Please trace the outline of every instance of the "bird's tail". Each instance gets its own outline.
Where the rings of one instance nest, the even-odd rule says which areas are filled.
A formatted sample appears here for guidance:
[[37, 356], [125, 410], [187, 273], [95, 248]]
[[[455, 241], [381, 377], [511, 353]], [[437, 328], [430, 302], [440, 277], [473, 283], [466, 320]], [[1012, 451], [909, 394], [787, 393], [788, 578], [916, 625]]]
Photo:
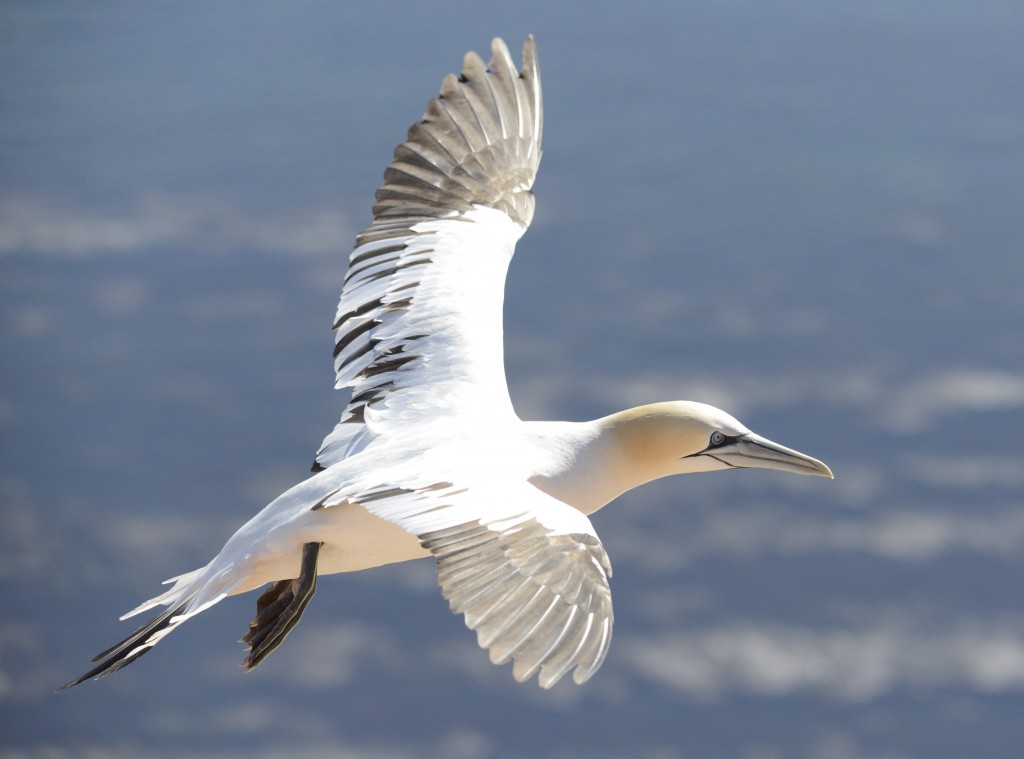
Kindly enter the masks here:
[[131, 635], [95, 656], [91, 661], [99, 663], [90, 670], [60, 687], [57, 691], [63, 691], [90, 679], [103, 677], [128, 665], [150, 650], [160, 641], [183, 622], [221, 600], [227, 594], [223, 592], [211, 592], [211, 581], [203, 576], [208, 566], [169, 580], [164, 584], [173, 583], [173, 587], [166, 592], [144, 603], [121, 618], [121, 620], [158, 606], [167, 606], [167, 609], [134, 631]]

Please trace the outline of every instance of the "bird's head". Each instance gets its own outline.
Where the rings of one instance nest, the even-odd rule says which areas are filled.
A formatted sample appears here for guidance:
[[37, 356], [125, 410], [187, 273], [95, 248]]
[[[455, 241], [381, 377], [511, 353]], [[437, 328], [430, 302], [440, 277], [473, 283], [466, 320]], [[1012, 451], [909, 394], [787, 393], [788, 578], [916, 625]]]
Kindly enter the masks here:
[[663, 475], [740, 468], [764, 468], [799, 474], [833, 477], [831, 470], [821, 461], [771, 441], [751, 431], [729, 414], [710, 405], [685, 400], [646, 405], [621, 412], [606, 419], [615, 430], [625, 452], [637, 465], [656, 468]]

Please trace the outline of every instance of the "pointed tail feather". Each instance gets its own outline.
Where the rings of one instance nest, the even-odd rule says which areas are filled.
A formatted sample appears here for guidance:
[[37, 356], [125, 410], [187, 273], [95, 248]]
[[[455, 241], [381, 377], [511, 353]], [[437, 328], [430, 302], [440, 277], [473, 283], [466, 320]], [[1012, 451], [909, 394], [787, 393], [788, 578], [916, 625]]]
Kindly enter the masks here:
[[135, 631], [128, 637], [100, 653], [91, 660], [98, 665], [79, 677], [61, 686], [58, 691], [63, 691], [90, 679], [103, 677], [131, 663], [150, 650], [163, 638], [191, 615], [185, 611], [193, 597], [191, 596], [158, 615]]
[[222, 570], [211, 578], [206, 577], [206, 566], [165, 581], [165, 584], [173, 584], [169, 590], [147, 601], [121, 617], [122, 620], [156, 607], [167, 606], [166, 610], [158, 614], [125, 638], [91, 658], [97, 665], [79, 677], [61, 686], [58, 691], [63, 691], [90, 679], [99, 679], [128, 665], [150, 650], [161, 640], [183, 622], [225, 597], [223, 592], [218, 593], [224, 584], [224, 579], [228, 572]]
[[[164, 581], [162, 585], [173, 585], [170, 589], [159, 595], [146, 601], [130, 611], [122, 615], [119, 619], [124, 620], [156, 607], [176, 605], [185, 595], [189, 596], [188, 600], [195, 596], [195, 593], [189, 593], [188, 588], [193, 585], [200, 576], [208, 569], [204, 566], [197, 569], [169, 579]], [[106, 651], [98, 656], [106, 655]]]

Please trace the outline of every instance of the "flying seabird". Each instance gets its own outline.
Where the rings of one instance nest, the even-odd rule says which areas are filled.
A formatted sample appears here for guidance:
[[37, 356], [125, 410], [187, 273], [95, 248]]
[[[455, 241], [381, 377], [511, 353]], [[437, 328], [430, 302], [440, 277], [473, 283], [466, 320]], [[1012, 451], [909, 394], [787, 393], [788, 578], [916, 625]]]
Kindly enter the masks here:
[[93, 659], [97, 665], [61, 689], [112, 673], [142, 656], [179, 625], [227, 597], [266, 586], [246, 635], [246, 670], [255, 667], [286, 638], [315, 592], [317, 575], [359, 570], [433, 555], [443, 595], [498, 664], [511, 661], [517, 682], [535, 676], [546, 689], [572, 670], [575, 683], [585, 683], [600, 667], [610, 646], [613, 622], [609, 558], [588, 517], [627, 490], [666, 475], [749, 467], [832, 477], [824, 463], [755, 434], [727, 413], [706, 404], [680, 401], [644, 405], [589, 422], [521, 421], [508, 395], [503, 365], [502, 314], [504, 279], [516, 243], [529, 225], [534, 211], [533, 181], [541, 158], [542, 106], [535, 40], [527, 38], [518, 72], [504, 42], [495, 38], [489, 66], [472, 51], [465, 56], [461, 76], [447, 75], [438, 95], [396, 150], [373, 208], [373, 222], [356, 238], [334, 323], [336, 388], [351, 388], [350, 400], [316, 455], [312, 476], [282, 494], [238, 530], [208, 565], [167, 581], [171, 588], [123, 617], [166, 606], [156, 617]]

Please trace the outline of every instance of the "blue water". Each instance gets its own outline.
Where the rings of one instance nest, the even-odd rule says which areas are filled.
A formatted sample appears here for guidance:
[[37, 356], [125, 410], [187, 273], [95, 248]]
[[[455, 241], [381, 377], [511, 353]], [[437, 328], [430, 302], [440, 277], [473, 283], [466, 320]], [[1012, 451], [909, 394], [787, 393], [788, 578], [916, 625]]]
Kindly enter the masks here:
[[[826, 757], [1017, 758], [1024, 743], [1024, 441], [1024, 213], [1024, 15], [1016, 2], [732, 2], [579, 6], [380, 3], [6, 3], [0, 12], [0, 618], [0, 757], [86, 756], [195, 757]], [[330, 323], [352, 238], [363, 225], [390, 152], [464, 53], [501, 34], [516, 53], [528, 31], [538, 38], [545, 93], [544, 161], [537, 184], [538, 214], [512, 265], [506, 303], [507, 366], [514, 402], [524, 418], [590, 418], [646, 401], [688, 397], [721, 405], [767, 436], [826, 460], [837, 474], [835, 483], [750, 471], [667, 479], [625, 496], [593, 519], [615, 565], [616, 638], [604, 669], [582, 689], [564, 682], [548, 694], [492, 665], [438, 594], [429, 561], [322, 580], [316, 600], [285, 646], [250, 676], [237, 671], [253, 597], [230, 599], [187, 625], [130, 669], [56, 697], [51, 691], [130, 628], [116, 617], [156, 592], [160, 581], [206, 562], [241, 522], [303, 476], [342, 404], [332, 386]]]

